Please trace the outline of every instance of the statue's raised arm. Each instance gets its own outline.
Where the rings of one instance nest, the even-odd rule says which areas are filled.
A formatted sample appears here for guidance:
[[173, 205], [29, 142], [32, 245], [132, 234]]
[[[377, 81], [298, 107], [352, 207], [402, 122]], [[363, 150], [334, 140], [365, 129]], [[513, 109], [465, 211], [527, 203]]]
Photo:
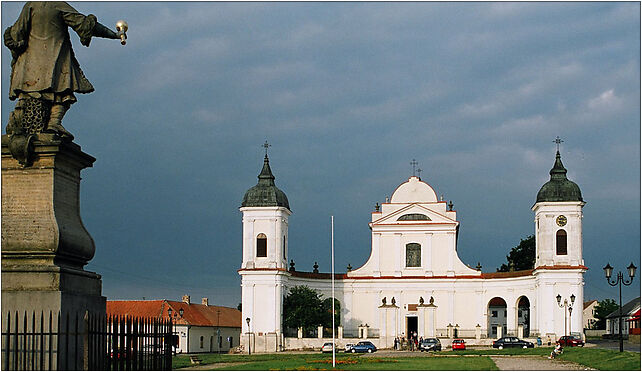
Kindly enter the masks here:
[[112, 39], [122, 39], [120, 35], [99, 23], [94, 15], [83, 15], [65, 2], [27, 2], [15, 24], [5, 30], [4, 43], [11, 51], [13, 57], [9, 99], [18, 101], [14, 110], [10, 115], [7, 131], [8, 135], [27, 135], [44, 132], [54, 133], [62, 139], [72, 140], [73, 136], [61, 125], [64, 114], [76, 100], [74, 93], [90, 93], [95, 89], [84, 75], [73, 52], [68, 29], [73, 29], [78, 35], [82, 44], [88, 47], [93, 36]]

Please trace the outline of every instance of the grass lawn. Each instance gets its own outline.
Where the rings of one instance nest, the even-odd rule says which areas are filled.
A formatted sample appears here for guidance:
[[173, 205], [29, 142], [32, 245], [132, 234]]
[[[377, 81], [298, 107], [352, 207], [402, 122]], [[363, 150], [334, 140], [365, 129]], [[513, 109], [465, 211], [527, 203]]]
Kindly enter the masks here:
[[[381, 358], [369, 356], [365, 357], [350, 355], [337, 355], [337, 364], [335, 369], [340, 370], [498, 370], [490, 358], [481, 356], [454, 358], [427, 355], [426, 356], [416, 357]], [[328, 355], [315, 353], [313, 354], [261, 354], [249, 356], [245, 355], [217, 355], [207, 354], [199, 356], [203, 364], [220, 363], [230, 363], [243, 362], [243, 364], [231, 364], [214, 370], [332, 370], [332, 358]], [[173, 368], [180, 368], [190, 366], [189, 356], [176, 356], [173, 361]]]
[[630, 352], [625, 351], [620, 353], [618, 350], [609, 350], [594, 348], [565, 348], [563, 353], [559, 358], [574, 362], [600, 370], [635, 370], [639, 371], [641, 368], [641, 358], [640, 353]]
[[[337, 355], [336, 370], [498, 370], [488, 355], [519, 355], [548, 356], [552, 350], [551, 346], [531, 349], [489, 349], [454, 351], [446, 351], [423, 354], [419, 356], [377, 357], [376, 354], [365, 357], [352, 354], [347, 355], [342, 353]], [[217, 370], [332, 370], [331, 355], [316, 353], [306, 353], [294, 354], [285, 353], [281, 354], [255, 354], [251, 355], [231, 354], [199, 354], [202, 364], [229, 363], [235, 364], [212, 366]], [[622, 352], [593, 348], [574, 348], [566, 347], [560, 359], [577, 363], [600, 370], [640, 370], [640, 353]], [[192, 366], [188, 355], [180, 355], [173, 358], [173, 369]]]

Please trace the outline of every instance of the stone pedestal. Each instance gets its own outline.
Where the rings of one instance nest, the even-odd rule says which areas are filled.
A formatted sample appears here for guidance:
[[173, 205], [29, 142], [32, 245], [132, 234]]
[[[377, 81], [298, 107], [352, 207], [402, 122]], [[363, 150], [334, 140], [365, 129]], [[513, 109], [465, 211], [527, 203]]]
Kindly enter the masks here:
[[82, 269], [94, 255], [95, 249], [93, 240], [81, 221], [79, 210], [80, 170], [91, 166], [96, 159], [81, 151], [81, 147], [71, 142], [64, 142], [49, 134], [37, 134], [32, 139], [32, 165], [24, 167], [10, 154], [8, 135], [2, 136], [2, 283], [1, 295], [3, 320], [8, 312], [62, 312], [63, 328], [67, 313], [73, 319], [78, 313], [81, 320], [86, 310], [94, 313], [105, 314], [105, 298], [101, 293], [102, 284], [100, 275]]

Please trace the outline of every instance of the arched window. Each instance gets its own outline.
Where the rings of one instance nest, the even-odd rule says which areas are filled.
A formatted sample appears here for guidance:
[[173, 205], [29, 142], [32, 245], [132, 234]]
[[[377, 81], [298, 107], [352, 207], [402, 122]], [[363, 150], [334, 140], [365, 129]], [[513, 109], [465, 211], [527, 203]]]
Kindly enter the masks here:
[[565, 231], [561, 229], [557, 231], [556, 236], [556, 254], [559, 255], [567, 255], [567, 235]]
[[283, 239], [283, 259], [286, 260], [286, 237], [284, 234]]
[[411, 214], [405, 214], [398, 218], [398, 221], [431, 221], [431, 219], [427, 216], [423, 214], [415, 213]]
[[256, 253], [257, 257], [267, 257], [267, 237], [265, 234], [261, 233], [257, 236], [256, 249]]
[[417, 243], [410, 243], [406, 245], [406, 267], [421, 267], [421, 245]]

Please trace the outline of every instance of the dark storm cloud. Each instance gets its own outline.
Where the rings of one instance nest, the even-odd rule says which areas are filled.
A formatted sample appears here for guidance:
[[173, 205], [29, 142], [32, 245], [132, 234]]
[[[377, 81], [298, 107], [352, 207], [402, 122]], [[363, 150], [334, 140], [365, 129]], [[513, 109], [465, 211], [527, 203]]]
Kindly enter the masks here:
[[[241, 218], [238, 208], [244, 191], [255, 184], [261, 165], [263, 140], [271, 141], [270, 158], [277, 185], [287, 193], [294, 213], [290, 220], [290, 253], [299, 270], [311, 270], [314, 260], [329, 271], [329, 215], [335, 215], [337, 269], [362, 265], [369, 256], [370, 232], [366, 225], [375, 201], [380, 203], [411, 174], [410, 159], [418, 159], [423, 178], [448, 200], [454, 200], [461, 224], [458, 253], [465, 263], [492, 271], [504, 261], [509, 249], [534, 230], [532, 204], [553, 163], [555, 135], [563, 138], [562, 155], [571, 179], [579, 184], [588, 203], [584, 214], [584, 258], [591, 270], [586, 275], [585, 298], [613, 297], [600, 272], [607, 260], [619, 268], [640, 260], [640, 76], [639, 3], [84, 3], [73, 4], [111, 27], [121, 17], [130, 23], [128, 46], [97, 38], [85, 49], [72, 34], [77, 57], [97, 92], [81, 96], [64, 121], [84, 150], [98, 158], [94, 168], [83, 171], [82, 214], [84, 223], [96, 241], [97, 253], [89, 268], [103, 274], [104, 294], [110, 298], [179, 298], [182, 293], [210, 297], [214, 303], [234, 305], [241, 299], [237, 270], [241, 257]], [[23, 3], [2, 3], [2, 28], [14, 22]], [[8, 87], [10, 54], [3, 50], [2, 87]], [[2, 116], [5, 122], [12, 105], [4, 94]]]

